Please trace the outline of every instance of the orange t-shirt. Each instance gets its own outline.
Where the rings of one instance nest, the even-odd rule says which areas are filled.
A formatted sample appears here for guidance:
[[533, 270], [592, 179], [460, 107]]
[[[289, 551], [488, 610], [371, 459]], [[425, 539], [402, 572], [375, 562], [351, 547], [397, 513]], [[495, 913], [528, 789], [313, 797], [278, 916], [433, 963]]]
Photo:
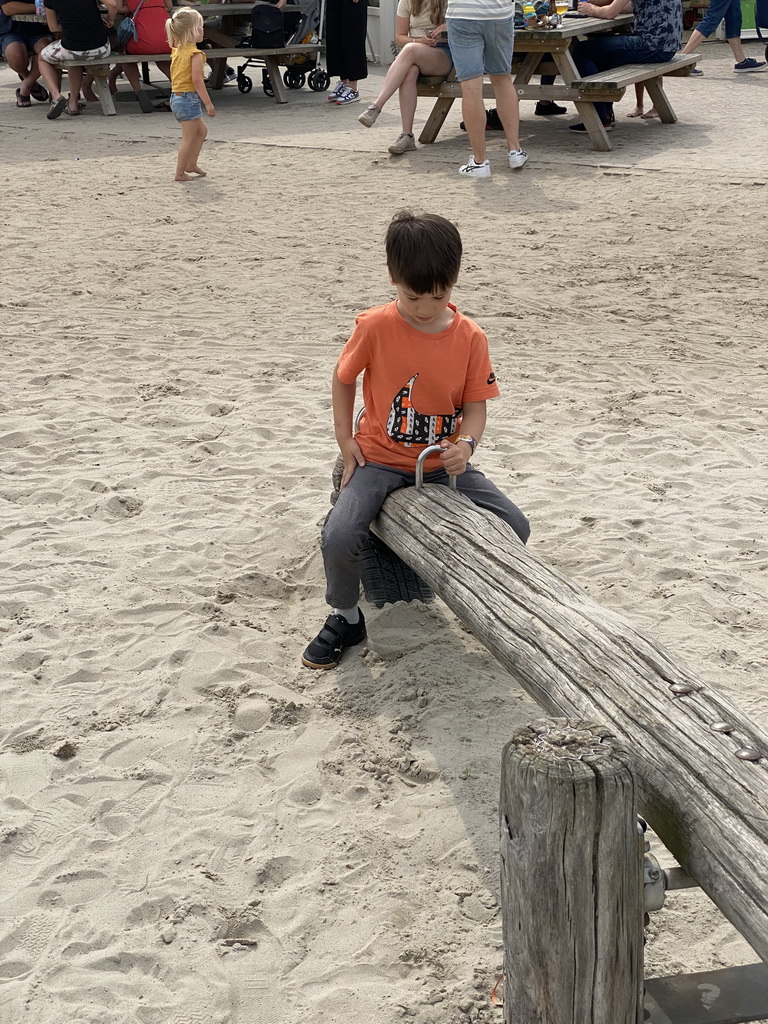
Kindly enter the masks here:
[[[414, 472], [417, 458], [425, 446], [437, 443], [444, 438], [453, 439], [460, 431], [463, 404], [498, 397], [499, 391], [490, 360], [487, 338], [477, 325], [449, 304], [455, 315], [447, 330], [432, 334], [420, 331], [403, 319], [394, 302], [370, 309], [357, 317], [354, 331], [344, 347], [337, 366], [338, 377], [344, 384], [353, 384], [362, 372], [365, 412], [356, 437], [366, 461]], [[427, 472], [439, 468], [439, 454], [427, 459]]]

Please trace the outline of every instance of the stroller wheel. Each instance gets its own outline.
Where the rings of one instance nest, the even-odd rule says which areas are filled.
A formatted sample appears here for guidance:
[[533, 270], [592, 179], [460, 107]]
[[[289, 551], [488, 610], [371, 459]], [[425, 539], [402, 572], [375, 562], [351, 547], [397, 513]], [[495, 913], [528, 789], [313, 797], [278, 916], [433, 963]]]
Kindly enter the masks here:
[[247, 93], [251, 91], [253, 86], [252, 80], [249, 76], [241, 75], [237, 79], [238, 88], [241, 93]]
[[330, 84], [330, 75], [323, 69], [317, 68], [309, 73], [308, 82], [309, 88], [313, 91], [319, 92], [327, 90]]
[[305, 74], [302, 72], [292, 68], [288, 68], [283, 75], [283, 81], [289, 89], [298, 89], [302, 88], [305, 82]]
[[272, 86], [268, 72], [265, 70], [262, 71], [262, 89], [266, 96], [270, 97], [274, 97], [274, 90]]

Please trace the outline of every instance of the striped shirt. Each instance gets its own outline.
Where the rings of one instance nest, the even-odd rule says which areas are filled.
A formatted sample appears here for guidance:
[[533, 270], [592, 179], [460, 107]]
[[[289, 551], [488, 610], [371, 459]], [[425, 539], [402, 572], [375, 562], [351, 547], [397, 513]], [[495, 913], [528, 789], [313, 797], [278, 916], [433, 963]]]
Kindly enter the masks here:
[[514, 0], [448, 0], [446, 19], [464, 19], [476, 21], [501, 20], [506, 20], [514, 16]]

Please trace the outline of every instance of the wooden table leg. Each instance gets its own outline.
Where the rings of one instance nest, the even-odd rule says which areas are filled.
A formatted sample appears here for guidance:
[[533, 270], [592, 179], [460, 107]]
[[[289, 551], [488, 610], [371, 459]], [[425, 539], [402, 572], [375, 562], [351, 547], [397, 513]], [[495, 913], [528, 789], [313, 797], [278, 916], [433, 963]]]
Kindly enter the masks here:
[[280, 66], [277, 57], [273, 56], [265, 56], [265, 63], [274, 95], [275, 101], [279, 104], [288, 102], [287, 88], [284, 83]]
[[[604, 127], [597, 113], [594, 103], [584, 100], [575, 100], [576, 109], [582, 120], [590, 137], [594, 150], [607, 153], [613, 149]], [[552, 50], [552, 56], [564, 82], [568, 85], [579, 78], [580, 74], [576, 66], [569, 48], [568, 50], [560, 51]]]
[[449, 113], [454, 101], [454, 97], [439, 97], [436, 101], [428, 118], [419, 136], [419, 141], [423, 144], [429, 144], [434, 142]]
[[589, 136], [596, 151], [607, 152], [611, 151], [612, 147], [606, 131], [596, 110], [594, 103], [586, 101], [576, 101], [575, 105]]
[[207, 59], [211, 66], [211, 77], [208, 85], [213, 90], [219, 90], [223, 87], [226, 70], [227, 59], [223, 58], [217, 58], [215, 55], [215, 50], [207, 50], [206, 55]]
[[663, 87], [663, 77], [646, 80], [644, 84], [651, 100], [662, 122], [667, 123], [676, 123], [678, 119], [671, 105]]
[[86, 70], [93, 75], [95, 81], [100, 102], [104, 115], [109, 116], [115, 116], [117, 112], [112, 94], [109, 87], [108, 76], [110, 70], [109, 65], [99, 65]]

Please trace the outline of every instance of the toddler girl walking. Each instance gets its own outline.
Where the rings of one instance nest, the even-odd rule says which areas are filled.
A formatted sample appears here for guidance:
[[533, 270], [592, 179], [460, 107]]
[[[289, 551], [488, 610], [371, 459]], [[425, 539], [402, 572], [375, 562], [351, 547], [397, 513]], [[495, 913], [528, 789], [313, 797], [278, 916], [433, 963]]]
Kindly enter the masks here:
[[199, 11], [185, 7], [176, 10], [165, 26], [168, 42], [171, 47], [171, 109], [182, 129], [182, 139], [178, 154], [175, 181], [192, 181], [195, 175], [204, 176], [206, 172], [199, 167], [198, 162], [201, 149], [207, 135], [207, 127], [202, 118], [202, 106], [205, 105], [208, 117], [214, 117], [216, 113], [204, 83], [203, 70], [206, 56], [196, 45], [203, 39], [203, 19]]

